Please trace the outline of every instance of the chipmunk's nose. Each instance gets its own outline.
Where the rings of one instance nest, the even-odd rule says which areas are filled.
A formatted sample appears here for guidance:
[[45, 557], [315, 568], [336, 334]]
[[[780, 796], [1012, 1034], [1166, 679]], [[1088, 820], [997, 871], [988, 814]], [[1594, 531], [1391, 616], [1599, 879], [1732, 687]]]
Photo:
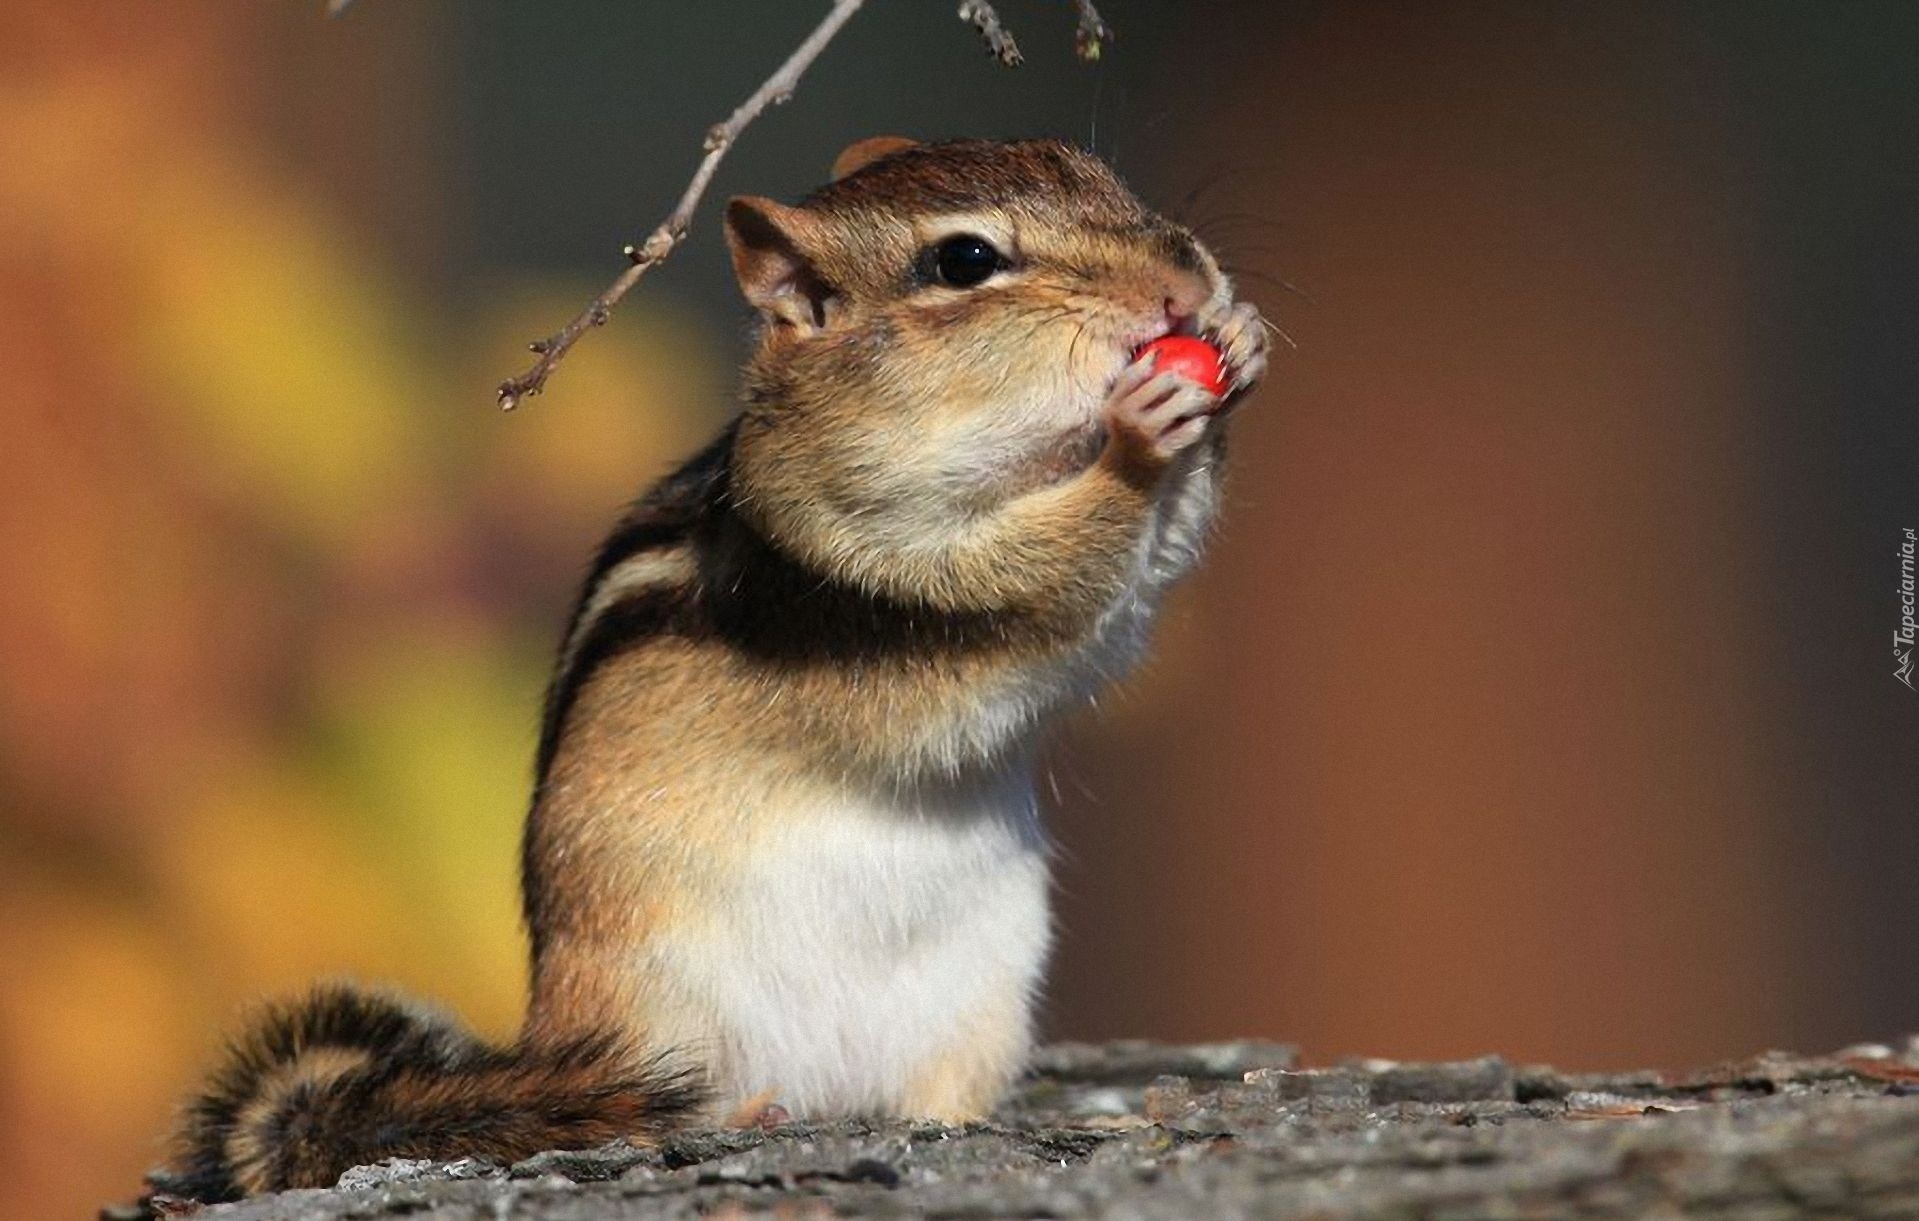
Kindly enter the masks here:
[[1163, 301], [1169, 329], [1177, 334], [1191, 331], [1193, 318], [1211, 296], [1212, 288], [1200, 275], [1181, 271], [1168, 276], [1164, 284]]
[[1139, 309], [1139, 322], [1153, 331], [1148, 338], [1168, 333], [1190, 335], [1196, 332], [1195, 319], [1215, 294], [1218, 286], [1218, 272], [1210, 257], [1189, 233], [1167, 226], [1153, 234], [1152, 242], [1144, 252], [1136, 246], [1115, 257], [1113, 271], [1122, 271], [1128, 290], [1124, 296], [1128, 310]]
[[1164, 308], [1171, 328], [1176, 331], [1190, 331], [1192, 318], [1211, 297], [1214, 290], [1213, 278], [1209, 273], [1210, 260], [1190, 233], [1169, 226], [1162, 236], [1160, 270], [1163, 283]]

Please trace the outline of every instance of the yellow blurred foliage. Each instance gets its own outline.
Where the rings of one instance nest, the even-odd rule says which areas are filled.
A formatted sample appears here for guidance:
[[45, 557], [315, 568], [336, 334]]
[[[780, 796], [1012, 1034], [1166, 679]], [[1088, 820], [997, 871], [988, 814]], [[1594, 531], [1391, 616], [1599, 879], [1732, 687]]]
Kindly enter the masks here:
[[135, 906], [116, 896], [10, 878], [0, 936], [0, 1079], [9, 1094], [0, 1115], [10, 1168], [0, 1192], [0, 1207], [8, 1218], [52, 1214], [51, 1203], [65, 1202], [68, 1215], [91, 1202], [74, 1188], [105, 1189], [101, 1154], [110, 1150], [139, 1158], [159, 1150], [154, 1120], [169, 1114], [182, 1066], [197, 1050], [192, 1008], [177, 1001], [176, 964], [161, 930]]
[[409, 980], [458, 1007], [477, 1027], [496, 1035], [509, 1033], [518, 1019], [523, 970], [518, 926], [517, 835], [528, 797], [536, 715], [545, 675], [543, 657], [503, 655], [472, 625], [406, 625], [356, 646], [327, 676], [319, 758], [341, 808], [353, 811], [358, 845], [386, 863], [388, 893], [406, 895], [417, 921]]
[[166, 128], [178, 101], [166, 95], [167, 78], [135, 70], [123, 75], [76, 73], [46, 92], [8, 98], [14, 104], [0, 114], [0, 139], [16, 154], [0, 182], [9, 218], [0, 232], [10, 244], [34, 244], [72, 264], [89, 313], [119, 341], [100, 348], [100, 357], [153, 396], [155, 439], [191, 465], [193, 475], [274, 516], [276, 526], [333, 538], [387, 509], [423, 439], [423, 370], [405, 354], [419, 343], [393, 287], [333, 225], [316, 195], [259, 170], [242, 146], [191, 140], [191, 131]]
[[709, 339], [655, 300], [640, 300], [571, 359], [550, 394], [511, 418], [492, 409], [490, 385], [585, 298], [588, 287], [502, 283], [453, 308], [406, 280], [343, 218], [325, 178], [287, 166], [249, 128], [250, 51], [265, 15], [230, 9], [215, 17], [116, 3], [0, 15], [0, 37], [22, 70], [0, 79], [0, 343], [20, 355], [0, 411], [0, 470], [11, 487], [0, 518], [0, 863], [0, 1218], [70, 1217], [132, 1192], [160, 1152], [171, 1109], [251, 1002], [339, 975], [392, 983], [449, 1006], [491, 1036], [511, 1033], [522, 1003], [524, 963], [517, 909], [517, 849], [545, 675], [570, 582], [616, 508], [702, 439], [721, 413], [716, 357]]
[[166, 396], [168, 433], [205, 479], [233, 498], [273, 515], [275, 526], [335, 543], [404, 507], [400, 494], [424, 453], [423, 371], [402, 352], [417, 344], [387, 286], [326, 230], [324, 220], [266, 199], [251, 201], [220, 191], [217, 182], [176, 183], [177, 196], [151, 191], [149, 223], [165, 235], [145, 269], [143, 309], [129, 344], [140, 360], [139, 379]]
[[179, 952], [196, 962], [189, 981], [206, 995], [214, 1014], [258, 993], [296, 991], [318, 977], [345, 974], [380, 976], [400, 973], [423, 949], [389, 873], [366, 846], [339, 835], [339, 808], [329, 804], [319, 784], [283, 763], [243, 757], [164, 801], [169, 812], [146, 861]]
[[[686, 318], [643, 296], [631, 300], [620, 315], [621, 343], [600, 344], [604, 331], [576, 348], [553, 382], [554, 393], [534, 398], [495, 428], [480, 430], [485, 452], [478, 459], [482, 482], [504, 513], [515, 514], [524, 506], [566, 517], [588, 533], [606, 528], [609, 512], [634, 497], [673, 461], [708, 441], [728, 410], [711, 338]], [[530, 293], [504, 304], [479, 350], [522, 354], [528, 337], [549, 333], [581, 306], [593, 287], [581, 285], [565, 292]], [[648, 468], [636, 472], [634, 456], [647, 456]], [[489, 396], [490, 382], [474, 385], [476, 395]]]

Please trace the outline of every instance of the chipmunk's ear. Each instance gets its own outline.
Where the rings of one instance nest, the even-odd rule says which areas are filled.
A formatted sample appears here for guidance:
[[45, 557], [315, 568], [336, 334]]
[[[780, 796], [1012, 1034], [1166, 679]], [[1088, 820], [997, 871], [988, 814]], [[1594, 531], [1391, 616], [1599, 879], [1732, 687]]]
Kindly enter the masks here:
[[736, 277], [746, 300], [767, 319], [776, 332], [798, 337], [813, 334], [829, 326], [838, 300], [814, 262], [822, 222], [810, 212], [760, 197], [737, 197], [729, 201], [725, 214], [725, 229]]
[[885, 157], [918, 146], [919, 141], [897, 136], [878, 136], [858, 141], [846, 147], [835, 160], [831, 172], [831, 179], [836, 181], [856, 172]]

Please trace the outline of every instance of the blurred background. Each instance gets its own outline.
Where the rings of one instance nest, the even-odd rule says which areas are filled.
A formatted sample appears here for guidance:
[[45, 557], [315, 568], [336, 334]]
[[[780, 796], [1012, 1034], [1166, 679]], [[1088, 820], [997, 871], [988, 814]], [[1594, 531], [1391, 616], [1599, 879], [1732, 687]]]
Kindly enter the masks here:
[[745, 134], [682, 250], [513, 417], [492, 409], [492, 386], [621, 267], [618, 250], [666, 212], [695, 164], [699, 140], [819, 18], [820, 3], [541, 6], [530, 0], [363, 0], [334, 22], [313, 2], [26, 2], [0, 16], [0, 1216], [69, 1217], [134, 1190], [178, 1099], [247, 1002], [329, 975], [396, 981], [505, 1036], [523, 1003], [513, 864], [545, 671], [583, 560], [618, 507], [722, 423], [745, 333], [714, 218], [727, 193], [802, 194], [848, 141], [870, 135], [1056, 134], [1107, 154], [1147, 197], [1199, 227], [1296, 341], [1238, 427], [1231, 505], [1211, 563], [1169, 611], [1155, 662], [1054, 751], [1062, 930], [1047, 1024], [1056, 1037], [1290, 1038], [1312, 1058], [1505, 1056], [1580, 1067], [1684, 1065], [1786, 1044], [1814, 1051], [1919, 1029], [1919, 697], [1892, 678], [1899, 538], [1919, 521], [1919, 14], [1912, 3], [1104, 3], [1119, 38], [1097, 67], [1073, 62], [1067, 5], [1004, 0], [1029, 62], [1001, 70], [936, 0], [871, 0], [787, 105]]

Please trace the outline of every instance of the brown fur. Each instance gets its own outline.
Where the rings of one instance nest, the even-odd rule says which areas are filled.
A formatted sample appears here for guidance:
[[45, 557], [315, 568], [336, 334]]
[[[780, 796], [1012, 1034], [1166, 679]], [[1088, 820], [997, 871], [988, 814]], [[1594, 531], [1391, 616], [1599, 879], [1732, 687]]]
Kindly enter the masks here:
[[[728, 205], [727, 234], [742, 290], [764, 320], [738, 421], [631, 509], [603, 544], [581, 593], [547, 702], [523, 852], [524, 913], [533, 943], [532, 998], [520, 1041], [497, 1050], [413, 1008], [340, 990], [268, 1015], [191, 1109], [176, 1165], [202, 1199], [327, 1181], [354, 1162], [393, 1156], [518, 1158], [542, 1148], [648, 1138], [695, 1103], [684, 1083], [645, 1057], [672, 1051], [694, 1070], [725, 1051], [707, 1043], [700, 998], [674, 994], [652, 957], [713, 917], [743, 857], [779, 819], [843, 785], [896, 786], [957, 774], [1030, 749], [1020, 712], [981, 718], [993, 701], [1056, 702], [1111, 608], [1125, 600], [1152, 531], [1165, 529], [1169, 452], [1135, 419], [1098, 408], [1133, 349], [1180, 318], [1205, 320], [1231, 298], [1216, 265], [1189, 233], [1146, 210], [1097, 159], [1055, 142], [914, 144], [882, 139], [849, 148], [830, 183], [796, 206], [742, 198]], [[924, 1114], [964, 1119], [988, 1107], [1026, 1043], [1025, 997], [1011, 995], [905, 1090]], [[968, 290], [928, 280], [926, 251], [957, 230], [1004, 242], [1015, 269]], [[1058, 420], [1018, 415], [1023, 392], [1039, 403], [1083, 404]], [[1214, 428], [1184, 468], [1210, 480], [1219, 442]], [[1243, 363], [1260, 355], [1256, 334], [1221, 343]]]
[[655, 1133], [698, 1101], [684, 1080], [611, 1037], [582, 1038], [540, 1046], [489, 1047], [437, 1014], [406, 1002], [338, 986], [317, 989], [302, 1001], [268, 1010], [230, 1050], [227, 1063], [191, 1105], [176, 1144], [174, 1189], [209, 1202], [286, 1188], [328, 1186], [352, 1166], [391, 1157], [452, 1159], [477, 1153], [506, 1163], [557, 1145], [580, 1147]]
[[831, 179], [838, 180], [858, 171], [880, 159], [918, 146], [918, 142], [909, 138], [893, 136], [879, 136], [858, 141], [844, 149], [834, 161], [830, 175]]
[[[778, 792], [812, 777], [902, 778], [947, 765], [953, 726], [983, 694], [1071, 653], [1125, 587], [1166, 461], [1124, 430], [1045, 442], [954, 505], [967, 527], [944, 538], [913, 539], [914, 521], [886, 534], [889, 514], [926, 499], [925, 435], [997, 409], [1008, 383], [1041, 381], [1123, 349], [1141, 314], [1196, 313], [1219, 291], [1218, 269], [1190, 235], [1144, 209], [1098, 160], [1051, 141], [976, 143], [848, 149], [843, 175], [796, 207], [750, 198], [729, 205], [728, 236], [743, 289], [767, 321], [746, 373], [746, 411], [727, 434], [638, 506], [614, 535], [624, 557], [650, 546], [691, 546], [699, 576], [687, 585], [633, 596], [628, 620], [611, 615], [575, 633], [596, 640], [557, 681], [546, 734], [556, 744], [526, 834], [527, 917], [536, 937], [534, 1023], [551, 1033], [634, 1019], [637, 982], [624, 981], [647, 939], [693, 919], [757, 828], [729, 820], [728, 811], [782, 807]], [[1020, 232], [1018, 281], [960, 292], [916, 282], [911, 269], [932, 221], [949, 214], [977, 217]]]

